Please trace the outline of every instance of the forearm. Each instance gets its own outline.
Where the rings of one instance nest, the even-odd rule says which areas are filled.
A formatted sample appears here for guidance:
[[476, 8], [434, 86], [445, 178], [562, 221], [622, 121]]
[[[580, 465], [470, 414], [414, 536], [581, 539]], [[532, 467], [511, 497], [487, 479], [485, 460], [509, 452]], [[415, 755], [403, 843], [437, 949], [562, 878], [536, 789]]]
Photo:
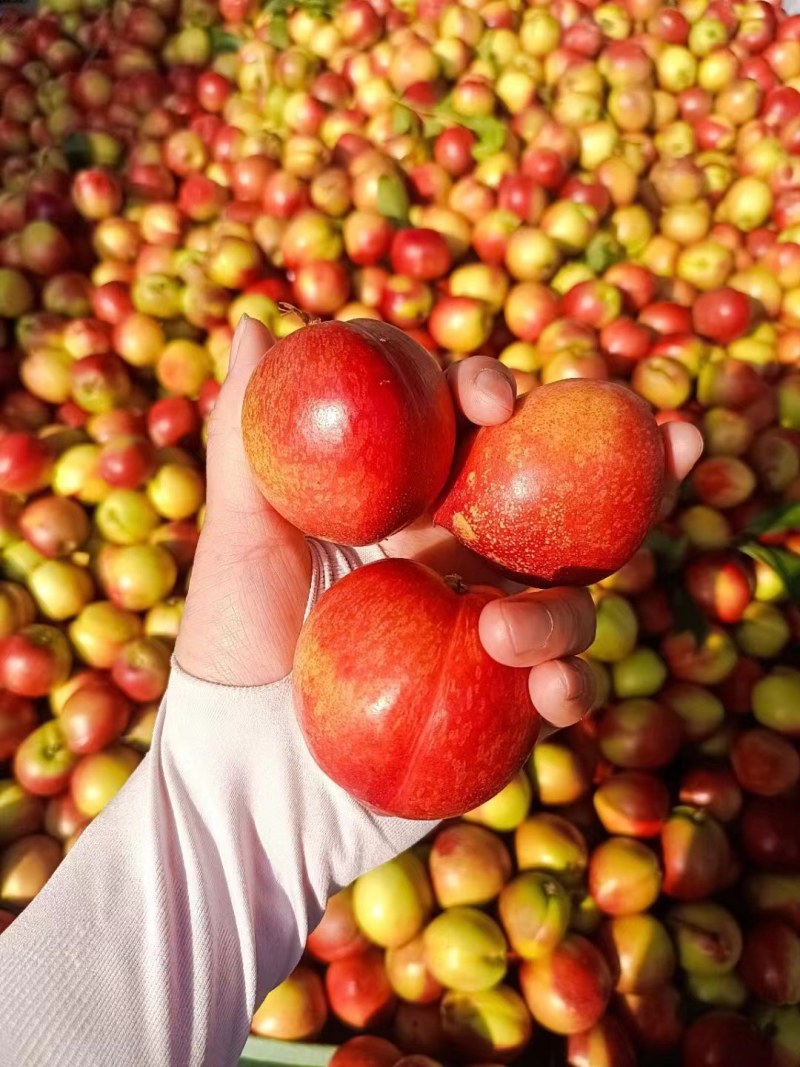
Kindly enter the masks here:
[[[298, 828], [289, 826], [276, 835], [264, 809], [266, 789], [257, 787], [258, 690], [230, 691], [220, 701], [214, 690], [175, 671], [160, 715], [150, 754], [103, 816], [90, 826], [42, 893], [0, 940], [0, 1062], [22, 1065], [49, 1063], [57, 1046], [59, 1062], [68, 1065], [222, 1064], [236, 1062], [258, 997], [288, 974], [299, 957], [308, 928], [318, 920], [324, 901], [324, 887], [303, 883]], [[252, 760], [228, 759], [233, 737], [236, 750], [251, 750]]]
[[[289, 974], [299, 958], [307, 934], [320, 918], [328, 894], [417, 840], [431, 825], [377, 818], [362, 809], [318, 770], [302, 740], [292, 711], [290, 679], [259, 688], [232, 688], [200, 682], [175, 667], [159, 714], [150, 753], [111, 805], [85, 832], [44, 890], [0, 938], [0, 1064], [34, 1067], [57, 1060], [61, 1067], [224, 1067], [237, 1061], [255, 1008], [266, 993]], [[331, 546], [312, 546], [315, 566], [310, 601], [351, 568], [376, 556], [362, 551], [358, 557]]]

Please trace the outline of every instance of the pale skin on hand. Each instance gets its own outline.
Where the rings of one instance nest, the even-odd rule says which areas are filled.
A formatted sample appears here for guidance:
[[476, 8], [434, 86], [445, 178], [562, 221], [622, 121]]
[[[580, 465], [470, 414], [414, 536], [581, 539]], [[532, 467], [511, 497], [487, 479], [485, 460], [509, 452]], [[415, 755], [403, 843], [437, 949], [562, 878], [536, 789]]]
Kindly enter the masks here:
[[[242, 399], [251, 374], [274, 341], [268, 330], [255, 320], [242, 319], [233, 339], [229, 371], [209, 424], [207, 510], [193, 568], [184, 617], [176, 645], [176, 658], [184, 670], [204, 680], [234, 686], [264, 685], [285, 677], [290, 671], [310, 587], [311, 559], [304, 536], [269, 506], [255, 484], [245, 456], [240, 427]], [[480, 619], [480, 637], [488, 653], [503, 664], [530, 669], [529, 689], [535, 707], [554, 728], [576, 723], [593, 706], [594, 682], [590, 668], [578, 657], [593, 640], [595, 620], [592, 600], [586, 589], [564, 588], [520, 593], [488, 604]], [[456, 408], [463, 418], [480, 426], [504, 422], [512, 413], [516, 389], [510, 371], [491, 357], [475, 356], [451, 367], [448, 376]], [[418, 559], [445, 574], [458, 573], [469, 582], [498, 583], [490, 567], [425, 517], [381, 544], [388, 555]], [[668, 470], [665, 508], [701, 453], [703, 440], [697, 428], [683, 422], [662, 426]]]

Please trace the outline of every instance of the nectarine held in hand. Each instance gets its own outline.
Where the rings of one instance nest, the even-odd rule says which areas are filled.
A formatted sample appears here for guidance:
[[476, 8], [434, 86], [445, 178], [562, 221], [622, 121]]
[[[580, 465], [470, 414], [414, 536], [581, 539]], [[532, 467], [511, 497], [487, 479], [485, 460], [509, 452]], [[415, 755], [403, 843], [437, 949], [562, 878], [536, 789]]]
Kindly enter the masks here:
[[293, 682], [296, 714], [312, 756], [325, 773], [358, 800], [377, 812], [415, 819], [437, 819], [460, 815], [494, 796], [522, 766], [536, 739], [540, 720], [529, 699], [526, 670], [500, 665], [487, 654], [479, 641], [478, 618], [484, 605], [502, 593], [486, 586], [468, 588], [455, 579], [445, 579], [422, 564], [407, 560], [386, 559], [357, 569], [327, 591], [312, 610], [301, 632], [294, 659]]
[[535, 585], [591, 584], [618, 570], [636, 551], [657, 517], [664, 489], [665, 457], [660, 431], [647, 405], [628, 388], [606, 381], [564, 380], [535, 389], [518, 400], [513, 417], [503, 424], [479, 429], [468, 436], [459, 450], [452, 479], [434, 514], [435, 522], [452, 532], [462, 543], [507, 572]]
[[257, 367], [246, 390], [242, 416], [243, 439], [248, 458], [263, 495], [281, 515], [307, 534], [352, 546], [375, 543], [414, 521], [433, 505], [450, 472], [455, 444], [455, 415], [446, 379], [434, 357], [396, 327], [372, 320], [314, 323], [278, 341]]

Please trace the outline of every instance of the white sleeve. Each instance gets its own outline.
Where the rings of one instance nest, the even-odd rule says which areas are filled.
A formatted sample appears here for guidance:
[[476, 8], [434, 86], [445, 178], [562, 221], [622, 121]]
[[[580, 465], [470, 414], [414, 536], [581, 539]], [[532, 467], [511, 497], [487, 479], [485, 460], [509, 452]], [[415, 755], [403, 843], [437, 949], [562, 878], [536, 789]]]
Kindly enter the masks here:
[[[198, 681], [175, 665], [157, 720], [151, 751], [109, 807], [86, 830], [43, 891], [0, 938], [0, 1064], [16, 1067], [174, 1067], [235, 1064], [248, 1034], [250, 1020], [261, 999], [293, 969], [330, 893], [420, 839], [434, 825], [377, 817], [366, 811], [322, 774], [307, 751], [292, 713], [290, 678], [258, 688], [231, 688]], [[312, 541], [314, 573], [310, 602], [339, 576], [378, 555], [374, 549], [359, 553]]]

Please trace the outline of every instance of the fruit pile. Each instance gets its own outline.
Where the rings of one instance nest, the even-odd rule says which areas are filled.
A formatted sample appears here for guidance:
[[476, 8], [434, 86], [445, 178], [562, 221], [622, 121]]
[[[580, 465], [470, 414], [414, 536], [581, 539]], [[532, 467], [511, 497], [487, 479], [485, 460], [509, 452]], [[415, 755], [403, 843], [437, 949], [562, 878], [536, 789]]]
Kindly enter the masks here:
[[[36, 894], [79, 834], [122, 785], [147, 748], [202, 518], [204, 429], [225, 372], [233, 326], [247, 312], [284, 338], [311, 316], [378, 319], [403, 329], [447, 364], [479, 351], [513, 369], [520, 393], [568, 378], [625, 380], [665, 420], [690, 420], [703, 431], [707, 451], [664, 523], [621, 571], [595, 585], [598, 633], [589, 655], [602, 697], [594, 717], [536, 748], [528, 768], [496, 799], [334, 899], [297, 972], [258, 1012], [255, 1030], [295, 1039], [320, 1033], [327, 1013], [350, 1031], [381, 1027], [404, 1052], [504, 1062], [519, 1053], [577, 1067], [655, 1063], [800, 1065], [800, 253], [800, 22], [765, 0], [579, 2], [323, 0], [293, 5], [277, 0], [49, 0], [41, 14], [0, 32], [0, 929]], [[392, 1062], [398, 1050], [361, 1038], [360, 1064]]]

